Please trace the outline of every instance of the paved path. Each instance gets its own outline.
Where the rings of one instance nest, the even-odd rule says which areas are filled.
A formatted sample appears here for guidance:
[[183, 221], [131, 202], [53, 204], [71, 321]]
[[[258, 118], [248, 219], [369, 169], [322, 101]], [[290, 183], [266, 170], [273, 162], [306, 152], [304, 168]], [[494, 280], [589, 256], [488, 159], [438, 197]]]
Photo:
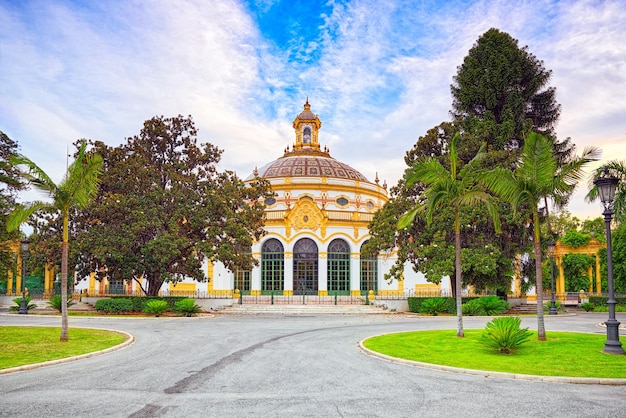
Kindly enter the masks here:
[[[122, 350], [89, 359], [0, 376], [0, 417], [380, 417], [626, 417], [626, 391], [624, 386], [585, 385], [526, 381], [456, 374], [391, 363], [366, 355], [357, 348], [357, 343], [365, 337], [388, 332], [418, 329], [455, 329], [455, 317], [419, 317], [403, 315], [337, 316], [236, 316], [218, 315], [214, 317], [141, 319], [87, 318], [70, 317], [70, 327], [91, 327], [123, 330], [134, 335], [137, 342]], [[606, 319], [604, 314], [582, 314], [574, 316], [545, 317], [547, 330], [579, 331], [605, 333], [596, 325]], [[0, 324], [60, 326], [59, 317], [0, 315]], [[482, 328], [488, 318], [465, 318], [465, 328]], [[524, 325], [536, 330], [536, 317], [523, 318]], [[625, 322], [624, 314], [618, 314], [618, 320]]]

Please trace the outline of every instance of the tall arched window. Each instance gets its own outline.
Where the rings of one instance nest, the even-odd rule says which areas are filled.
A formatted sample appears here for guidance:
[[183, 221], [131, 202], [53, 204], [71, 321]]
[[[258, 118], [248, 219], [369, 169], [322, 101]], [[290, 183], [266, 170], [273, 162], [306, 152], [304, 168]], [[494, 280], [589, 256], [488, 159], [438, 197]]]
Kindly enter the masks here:
[[377, 294], [378, 288], [378, 279], [377, 281], [378, 272], [377, 267], [378, 265], [376, 256], [368, 257], [363, 255], [363, 247], [367, 242], [367, 241], [361, 246], [360, 269], [360, 287], [361, 293], [367, 293], [372, 289], [376, 295]]
[[348, 244], [343, 239], [336, 239], [331, 241], [328, 248], [328, 291], [330, 292], [342, 294], [349, 293], [350, 289], [350, 249]]
[[294, 281], [293, 285], [294, 294], [298, 295], [307, 294], [318, 294], [318, 249], [316, 243], [312, 240], [308, 238], [302, 238], [294, 245], [293, 257]]
[[272, 238], [266, 241], [262, 246], [261, 265], [261, 288], [262, 292], [282, 291], [284, 287], [284, 248], [280, 241]]

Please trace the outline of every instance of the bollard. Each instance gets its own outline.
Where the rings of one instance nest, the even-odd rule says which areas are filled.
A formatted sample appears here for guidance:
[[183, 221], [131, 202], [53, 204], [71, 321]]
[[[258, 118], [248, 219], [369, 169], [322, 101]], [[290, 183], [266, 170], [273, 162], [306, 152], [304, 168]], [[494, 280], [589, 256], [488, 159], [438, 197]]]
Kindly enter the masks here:
[[335, 293], [334, 296], [334, 304], [337, 305], [338, 299], [337, 293]]
[[271, 295], [271, 305], [275, 304], [274, 303], [274, 293], [272, 290]]

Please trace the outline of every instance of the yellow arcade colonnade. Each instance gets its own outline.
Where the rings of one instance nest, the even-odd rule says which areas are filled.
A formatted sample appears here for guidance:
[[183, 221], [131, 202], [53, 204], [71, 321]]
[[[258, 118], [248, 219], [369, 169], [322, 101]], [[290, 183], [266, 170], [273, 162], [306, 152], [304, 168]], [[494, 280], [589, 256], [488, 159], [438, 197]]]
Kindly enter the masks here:
[[[590, 255], [595, 257], [595, 284], [596, 294], [601, 294], [601, 285], [600, 262], [598, 254], [599, 250], [606, 247], [606, 244], [600, 242], [593, 237], [588, 244], [580, 247], [571, 247], [564, 244], [560, 241], [556, 243], [554, 252], [555, 262], [558, 269], [558, 277], [556, 283], [556, 291], [557, 295], [565, 296], [565, 280], [563, 260], [563, 256], [570, 254], [581, 254]], [[593, 268], [590, 266], [588, 269], [589, 285], [588, 292], [593, 294], [594, 286]]]

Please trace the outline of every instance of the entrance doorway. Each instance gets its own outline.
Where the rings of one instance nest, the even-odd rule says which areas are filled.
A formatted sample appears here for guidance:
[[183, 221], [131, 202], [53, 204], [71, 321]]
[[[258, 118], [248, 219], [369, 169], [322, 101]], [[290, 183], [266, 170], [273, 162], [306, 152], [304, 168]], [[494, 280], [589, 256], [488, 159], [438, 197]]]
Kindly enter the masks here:
[[294, 276], [293, 290], [295, 295], [318, 295], [318, 251], [317, 246], [313, 240], [307, 238], [303, 238], [296, 243], [294, 247]]

